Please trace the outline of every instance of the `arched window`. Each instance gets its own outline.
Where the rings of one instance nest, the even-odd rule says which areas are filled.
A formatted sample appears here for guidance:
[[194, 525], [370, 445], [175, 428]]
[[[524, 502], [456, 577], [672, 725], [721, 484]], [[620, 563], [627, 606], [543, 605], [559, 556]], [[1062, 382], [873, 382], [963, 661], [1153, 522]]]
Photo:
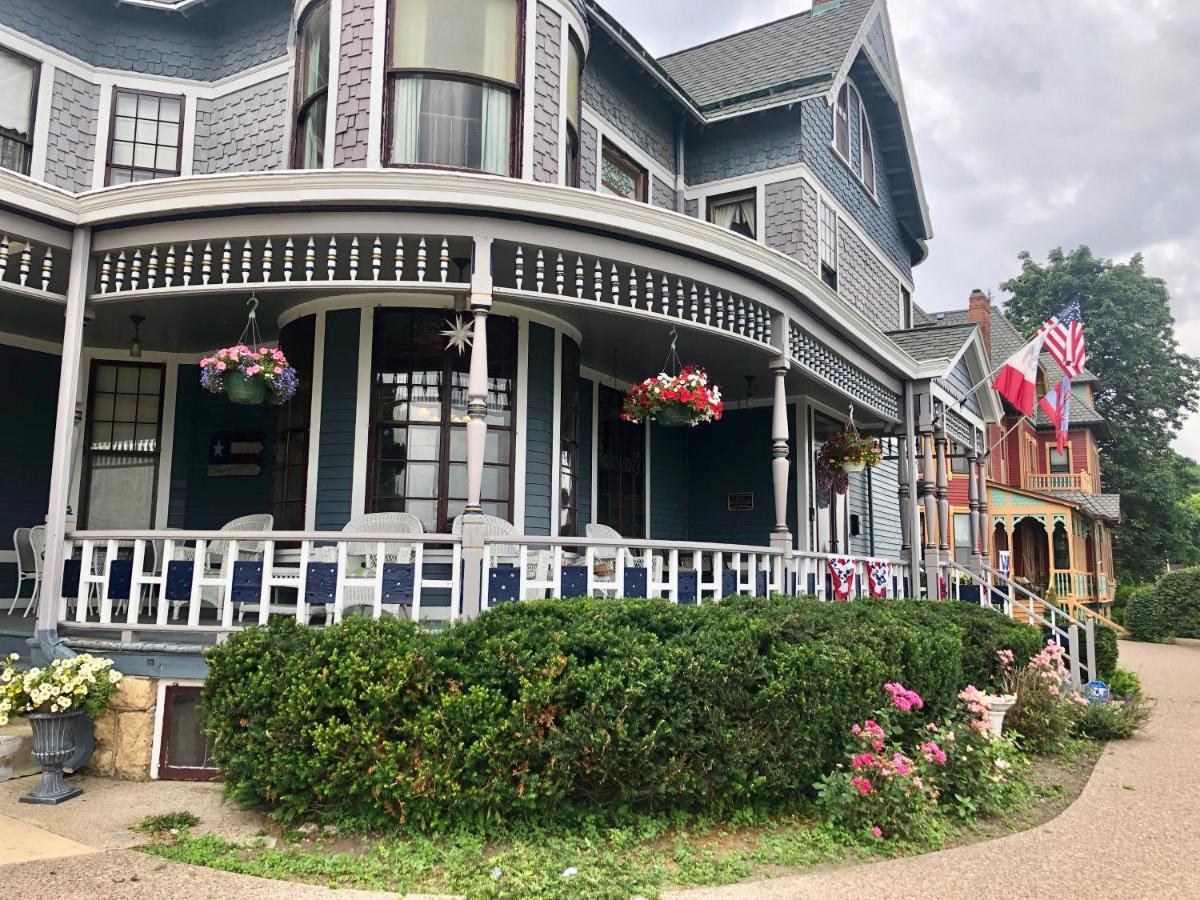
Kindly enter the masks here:
[[581, 43], [573, 31], [569, 35], [568, 47], [566, 97], [566, 185], [578, 188], [580, 181], [581, 143], [580, 135], [581, 101], [581, 87], [584, 55]]
[[844, 82], [838, 94], [835, 110], [834, 133], [834, 145], [836, 150], [845, 160], [850, 161], [850, 132], [849, 97], [850, 85]]
[[517, 111], [520, 107], [518, 40], [521, 0], [391, 0], [388, 65], [389, 115], [386, 156], [390, 165], [430, 166], [477, 170], [505, 175], [513, 174]]
[[292, 164], [294, 168], [311, 169], [324, 167], [328, 89], [330, 20], [328, 0], [323, 0], [307, 9], [298, 27], [296, 71], [297, 75]]
[[859, 101], [860, 117], [861, 145], [859, 174], [870, 193], [875, 194], [875, 165], [873, 141], [865, 106]]

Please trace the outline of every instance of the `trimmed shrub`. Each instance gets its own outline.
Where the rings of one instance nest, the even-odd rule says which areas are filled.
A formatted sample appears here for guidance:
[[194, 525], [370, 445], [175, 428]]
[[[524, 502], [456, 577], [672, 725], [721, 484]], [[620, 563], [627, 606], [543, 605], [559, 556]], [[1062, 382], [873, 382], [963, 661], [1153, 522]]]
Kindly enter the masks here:
[[1036, 631], [986, 611], [962, 612], [962, 604], [910, 602], [826, 604], [808, 600], [737, 598], [697, 608], [662, 601], [554, 601], [508, 604], [440, 633], [425, 633], [405, 621], [353, 619], [326, 629], [304, 628], [289, 620], [242, 632], [210, 650], [203, 711], [228, 794], [242, 802], [274, 806], [281, 820], [322, 819], [361, 829], [393, 828], [502, 830], [519, 823], [556, 824], [624, 820], [639, 812], [677, 812], [723, 816], [743, 809], [787, 809], [814, 797], [813, 784], [840, 761], [847, 724], [871, 713], [885, 681], [899, 680], [925, 697], [928, 716], [950, 709], [967, 671], [979, 670], [978, 648], [1007, 646], [1023, 656], [1040, 641]]
[[1117, 666], [1119, 652], [1118, 643], [1118, 637], [1116, 631], [1106, 625], [1097, 622], [1094, 628], [1094, 638], [1096, 654], [1096, 677], [1102, 680], [1106, 680], [1110, 678]]
[[1150, 642], [1161, 642], [1170, 638], [1166, 625], [1162, 601], [1155, 584], [1140, 586], [1130, 596], [1125, 615], [1125, 626], [1134, 640]]
[[908, 615], [928, 627], [937, 627], [940, 622], [950, 621], [959, 627], [964, 645], [962, 683], [976, 686], [983, 690], [1000, 690], [1003, 686], [1003, 671], [997, 657], [997, 650], [1010, 649], [1017, 660], [1027, 660], [1041, 650], [1044, 641], [1038, 629], [1011, 619], [999, 611], [983, 608], [971, 603], [957, 602], [936, 603], [916, 602]]
[[1165, 628], [1171, 637], [1192, 638], [1200, 638], [1200, 566], [1165, 573], [1153, 586], [1160, 600]]

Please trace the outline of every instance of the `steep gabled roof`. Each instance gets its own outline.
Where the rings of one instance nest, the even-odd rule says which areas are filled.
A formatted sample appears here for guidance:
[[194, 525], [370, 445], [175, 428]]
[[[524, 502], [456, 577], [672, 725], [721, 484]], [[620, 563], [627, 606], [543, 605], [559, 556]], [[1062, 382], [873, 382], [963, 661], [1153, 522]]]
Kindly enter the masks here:
[[816, 14], [807, 11], [663, 56], [659, 60], [664, 69], [679, 83], [706, 113], [718, 110], [748, 96], [787, 87], [797, 92], [797, 96], [814, 96], [826, 91], [845, 61], [875, 0], [846, 0], [839, 7]]
[[886, 332], [898, 345], [916, 359], [922, 361], [936, 359], [956, 359], [967, 341], [969, 341], [977, 326], [972, 323], [966, 324], [922, 326], [900, 331]]

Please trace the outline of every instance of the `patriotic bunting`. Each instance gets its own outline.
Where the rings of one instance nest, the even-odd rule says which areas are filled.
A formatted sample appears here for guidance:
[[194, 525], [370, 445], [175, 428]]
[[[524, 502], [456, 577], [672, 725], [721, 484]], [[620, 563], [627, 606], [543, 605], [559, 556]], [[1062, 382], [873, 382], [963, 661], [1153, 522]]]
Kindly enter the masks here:
[[836, 600], [843, 601], [848, 600], [853, 589], [856, 571], [855, 561], [851, 558], [843, 557], [831, 557], [828, 561], [828, 566], [832, 581], [834, 596]]
[[869, 591], [872, 598], [887, 598], [890, 580], [890, 563], [886, 560], [872, 560], [867, 562]]

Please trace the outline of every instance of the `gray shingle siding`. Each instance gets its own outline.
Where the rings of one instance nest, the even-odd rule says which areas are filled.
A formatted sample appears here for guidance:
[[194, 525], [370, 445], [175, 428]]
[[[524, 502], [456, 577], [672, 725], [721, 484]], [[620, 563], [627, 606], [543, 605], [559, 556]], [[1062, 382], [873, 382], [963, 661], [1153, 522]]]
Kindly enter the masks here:
[[101, 67], [148, 74], [203, 80], [215, 80], [286, 55], [292, 0], [239, 0], [234, 11], [228, 3], [196, 8], [188, 16], [125, 5], [77, 0], [3, 0], [0, 4], [0, 23], [90, 64]]
[[100, 87], [61, 70], [54, 72], [53, 97], [49, 104], [49, 123], [45, 179], [48, 183], [73, 192], [88, 190], [92, 187], [100, 94]]
[[540, 2], [537, 7], [533, 128], [533, 177], [535, 181], [557, 183], [559, 179], [559, 148], [562, 36], [561, 15]]
[[318, 530], [340, 530], [353, 515], [352, 498], [355, 449], [356, 399], [359, 346], [360, 309], [329, 311], [326, 316], [321, 415], [319, 441], [319, 464], [315, 516], [315, 525]]
[[876, 201], [832, 148], [833, 124], [833, 110], [818, 98], [802, 103], [803, 159], [813, 171], [821, 183], [852, 215], [854, 219], [885, 255], [907, 276], [911, 277], [911, 258], [906, 248], [904, 235], [897, 216], [883, 159], [876, 145]]
[[672, 211], [677, 211], [677, 193], [674, 188], [655, 175], [652, 180], [651, 203], [656, 207]]
[[549, 535], [551, 524], [551, 489], [552, 467], [555, 456], [553, 445], [554, 365], [556, 333], [552, 329], [532, 322], [529, 329], [527, 409], [526, 413], [525, 532], [532, 535]]
[[807, 266], [815, 272], [817, 268], [816, 229], [816, 193], [804, 179], [797, 178], [766, 185], [764, 195], [765, 218], [764, 227], [764, 238], [767, 246], [786, 254]]
[[597, 163], [599, 151], [598, 144], [598, 133], [595, 127], [586, 122], [582, 122], [581, 129], [580, 187], [589, 190], [598, 190], [599, 185], [597, 167]]
[[877, 16], [867, 35], [867, 42], [883, 64], [889, 76], [893, 76], [893, 63], [887, 48], [882, 16]]
[[334, 164], [338, 167], [363, 167], [367, 163], [370, 108], [370, 82], [373, 46], [374, 0], [344, 0], [342, 12], [341, 47], [337, 93], [335, 133]]
[[974, 384], [974, 380], [971, 376], [966, 359], [964, 358], [958, 361], [944, 380], [948, 385], [952, 393], [961, 398], [966, 398], [965, 407], [978, 416], [982, 414], [977, 395], [969, 392]]
[[899, 281], [868, 246], [849, 227], [841, 226], [838, 230], [838, 294], [883, 330], [898, 328], [901, 324], [899, 305]]
[[684, 208], [685, 215], [695, 218], [699, 218], [699, 201], [695, 199], [689, 199], [685, 201]]
[[197, 105], [196, 135], [193, 162], [193, 174], [272, 170], [286, 167], [288, 128], [286, 113], [289, 76], [280, 76], [214, 100], [200, 100]]
[[687, 137], [686, 179], [689, 185], [696, 185], [796, 164], [801, 161], [801, 116], [795, 109], [779, 109], [760, 116], [741, 118], [708, 126], [702, 129], [691, 128]]
[[675, 170], [674, 147], [674, 114], [666, 101], [659, 98], [636, 73], [625, 57], [618, 54], [606, 41], [600, 40], [592, 43], [585, 69], [583, 85], [583, 102], [599, 113], [626, 138], [673, 174]]

